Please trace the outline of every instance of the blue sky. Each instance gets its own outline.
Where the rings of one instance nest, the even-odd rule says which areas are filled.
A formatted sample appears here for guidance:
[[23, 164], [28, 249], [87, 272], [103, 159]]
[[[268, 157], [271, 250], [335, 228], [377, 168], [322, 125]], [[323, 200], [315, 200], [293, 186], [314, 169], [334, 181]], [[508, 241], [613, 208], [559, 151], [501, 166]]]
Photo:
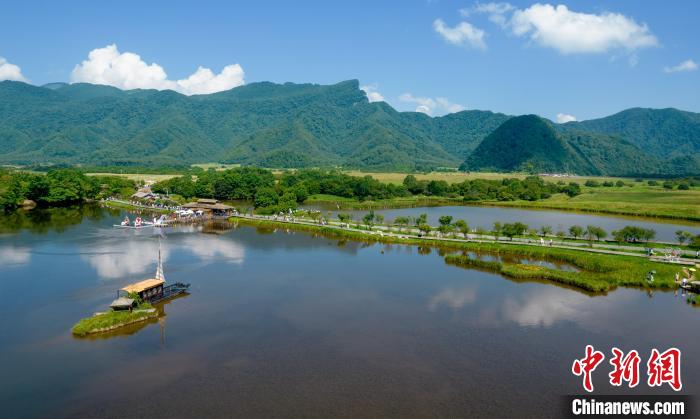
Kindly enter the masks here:
[[[330, 83], [357, 78], [398, 110], [421, 110], [437, 115], [460, 109], [484, 109], [514, 114], [535, 113], [556, 121], [558, 113], [586, 119], [604, 116], [631, 107], [671, 107], [700, 112], [700, 24], [700, 1], [570, 1], [552, 4], [515, 1], [498, 5], [483, 1], [420, 0], [416, 1], [290, 2], [145, 2], [119, 1], [105, 7], [93, 2], [13, 2], [3, 5], [0, 32], [1, 77], [16, 74], [37, 85], [55, 81], [100, 81], [124, 87], [174, 88], [190, 95], [257, 81]], [[95, 49], [102, 49], [101, 56], [73, 72]], [[103, 59], [111, 65], [121, 58], [119, 70], [104, 70]], [[212, 70], [188, 79], [201, 66]], [[137, 54], [141, 62], [126, 59], [125, 52]], [[216, 76], [228, 65], [224, 75]]]

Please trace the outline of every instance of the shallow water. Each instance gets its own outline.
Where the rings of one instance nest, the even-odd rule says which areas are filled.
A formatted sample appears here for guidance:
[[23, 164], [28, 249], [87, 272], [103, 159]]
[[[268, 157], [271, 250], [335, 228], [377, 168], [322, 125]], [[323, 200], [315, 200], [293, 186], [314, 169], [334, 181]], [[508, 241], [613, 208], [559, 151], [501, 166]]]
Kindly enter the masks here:
[[[547, 283], [511, 281], [497, 275], [447, 265], [436, 249], [340, 241], [304, 233], [224, 227], [132, 231], [110, 228], [124, 213], [92, 210], [69, 217], [34, 216], [43, 222], [42, 228], [0, 235], [0, 369], [0, 404], [6, 417], [37, 416], [71, 417], [92, 416], [376, 416], [560, 416], [560, 395], [582, 393], [580, 378], [571, 375], [571, 361], [582, 356], [587, 343], [609, 355], [611, 346], [639, 350], [644, 363], [651, 348], [679, 347], [685, 355], [699, 353], [700, 312], [672, 292], [649, 293], [635, 289], [620, 289], [599, 297]], [[190, 295], [165, 304], [163, 318], [116, 334], [90, 339], [75, 339], [69, 329], [78, 319], [108, 306], [119, 286], [153, 275], [159, 240], [163, 248], [166, 280], [192, 283]], [[607, 383], [608, 361], [593, 376], [599, 394], [626, 392], [641, 394], [670, 393], [667, 388], [651, 389], [642, 384], [633, 390], [616, 390]], [[682, 365], [684, 394], [695, 394], [699, 386], [700, 360], [686, 355]]]
[[[576, 224], [585, 227], [591, 225], [603, 228], [611, 238], [612, 231], [631, 225], [654, 229], [656, 233], [656, 241], [676, 242], [675, 231], [682, 230], [696, 234], [700, 234], [700, 224], [691, 222], [677, 221], [666, 221], [659, 219], [646, 219], [618, 216], [549, 210], [536, 210], [515, 208], [468, 206], [442, 206], [440, 207], [423, 207], [392, 209], [380, 209], [374, 210], [375, 214], [382, 214], [385, 218], [385, 222], [389, 222], [400, 216], [416, 217], [423, 213], [427, 214], [429, 224], [434, 226], [438, 225], [438, 217], [445, 215], [453, 216], [454, 220], [461, 219], [465, 220], [472, 229], [479, 228], [492, 229], [494, 222], [508, 223], [521, 222], [527, 225], [532, 229], [539, 229], [542, 225], [547, 225], [553, 228], [553, 233], [560, 231], [568, 232], [569, 227]], [[343, 210], [339, 212], [352, 214], [354, 220], [360, 220], [369, 210]], [[334, 214], [339, 211], [334, 211], [332, 206], [325, 205], [321, 206], [308, 206], [308, 208], [318, 209], [324, 212], [330, 211]]]

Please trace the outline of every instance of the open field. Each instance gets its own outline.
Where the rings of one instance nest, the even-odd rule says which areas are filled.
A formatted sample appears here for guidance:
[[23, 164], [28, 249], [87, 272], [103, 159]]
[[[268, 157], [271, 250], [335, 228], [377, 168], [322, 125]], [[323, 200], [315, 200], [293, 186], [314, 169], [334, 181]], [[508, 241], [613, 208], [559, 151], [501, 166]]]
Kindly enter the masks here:
[[178, 174], [147, 174], [125, 173], [86, 173], [86, 175], [91, 176], [121, 176], [132, 180], [141, 182], [150, 181], [158, 182], [162, 181], [167, 180], [174, 177], [181, 176]]
[[660, 186], [650, 186], [639, 184], [629, 187], [599, 187], [595, 188], [583, 187], [581, 195], [571, 198], [563, 194], [557, 194], [548, 199], [537, 201], [512, 201], [479, 203], [481, 204], [499, 206], [550, 209], [569, 210], [606, 213], [632, 216], [655, 217], [700, 221], [700, 188], [696, 187], [686, 191], [678, 190], [667, 190]]
[[214, 169], [218, 171], [220, 171], [234, 168], [242, 166], [239, 164], [234, 164], [212, 163], [199, 163], [197, 164], [190, 165], [193, 167], [199, 167], [205, 170]]
[[[417, 173], [413, 175], [419, 180], [443, 180], [449, 183], [455, 183], [462, 182], [466, 180], [481, 179], [498, 180], [506, 178], [518, 178], [522, 179], [532, 175], [525, 173], [504, 173], [482, 172], [432, 172], [428, 173]], [[633, 182], [634, 179], [614, 177], [578, 176], [558, 176], [542, 175], [541, 177], [548, 181], [557, 182], [559, 181], [583, 183], [590, 179], [594, 179], [600, 182], [622, 180], [626, 182]], [[353, 170], [343, 172], [352, 176], [370, 176], [383, 182], [401, 184], [407, 173], [400, 173], [396, 172], [392, 173], [366, 172]]]

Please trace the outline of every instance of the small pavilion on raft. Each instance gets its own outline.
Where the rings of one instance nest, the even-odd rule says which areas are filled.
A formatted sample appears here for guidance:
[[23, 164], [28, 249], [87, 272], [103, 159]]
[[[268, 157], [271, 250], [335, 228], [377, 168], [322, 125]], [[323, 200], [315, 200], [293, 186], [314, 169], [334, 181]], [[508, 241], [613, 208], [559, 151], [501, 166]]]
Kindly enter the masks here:
[[233, 213], [234, 207], [226, 205], [215, 199], [199, 199], [195, 202], [193, 202], [182, 205], [182, 207], [197, 212], [201, 212], [203, 215], [207, 215], [215, 217], [228, 217]]
[[118, 298], [111, 303], [110, 307], [115, 310], [129, 310], [135, 306], [135, 300], [129, 297], [132, 293], [136, 293], [143, 301], [150, 301], [163, 295], [163, 285], [165, 281], [164, 279], [147, 279], [136, 283], [126, 285], [118, 291]]

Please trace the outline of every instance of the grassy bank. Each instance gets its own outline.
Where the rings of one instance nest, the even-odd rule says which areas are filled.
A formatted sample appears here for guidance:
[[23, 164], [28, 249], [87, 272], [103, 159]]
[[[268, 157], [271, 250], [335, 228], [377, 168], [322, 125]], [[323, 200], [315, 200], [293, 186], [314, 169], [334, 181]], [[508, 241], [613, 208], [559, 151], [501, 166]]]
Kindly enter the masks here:
[[687, 191], [675, 190], [666, 190], [660, 187], [640, 186], [628, 187], [596, 188], [583, 188], [583, 193], [575, 197], [571, 198], [563, 194], [558, 194], [544, 200], [536, 201], [522, 201], [484, 202], [478, 204], [485, 205], [542, 209], [550, 209], [612, 214], [630, 216], [651, 217], [700, 221], [700, 189], [696, 188]]
[[[304, 224], [297, 224], [257, 219], [235, 218], [240, 224], [254, 226], [260, 228], [278, 228], [322, 234], [326, 236], [353, 239], [353, 240], [435, 247], [446, 249], [470, 251], [498, 255], [515, 255], [551, 261], [565, 262], [578, 268], [580, 272], [570, 272], [526, 265], [495, 262], [487, 262], [468, 258], [464, 256], [447, 256], [446, 261], [455, 265], [470, 266], [486, 269], [517, 279], [538, 279], [549, 280], [569, 285], [593, 292], [606, 292], [618, 286], [630, 286], [648, 288], [674, 288], [674, 274], [679, 270], [677, 266], [650, 261], [642, 257], [602, 254], [576, 250], [502, 243], [463, 242], [380, 235], [367, 232]], [[656, 271], [655, 281], [651, 283], [646, 282], [646, 274], [652, 270]]]
[[145, 303], [140, 306], [138, 310], [130, 311], [111, 311], [80, 320], [72, 329], [72, 333], [77, 336], [85, 336], [89, 334], [97, 333], [112, 330], [116, 328], [153, 318], [158, 316], [158, 311], [153, 308], [150, 304]]
[[587, 191], [578, 196], [571, 198], [564, 194], [556, 194], [550, 198], [536, 201], [517, 200], [513, 201], [488, 201], [466, 202], [459, 198], [435, 197], [426, 197], [416, 196], [361, 202], [355, 199], [328, 195], [311, 195], [304, 203], [313, 204], [330, 205], [341, 209], [394, 208], [403, 208], [423, 206], [437, 206], [460, 205], [510, 207], [530, 209], [556, 210], [606, 214], [675, 220], [700, 221], [700, 190], [682, 191], [636, 191], [631, 190], [611, 191]]

